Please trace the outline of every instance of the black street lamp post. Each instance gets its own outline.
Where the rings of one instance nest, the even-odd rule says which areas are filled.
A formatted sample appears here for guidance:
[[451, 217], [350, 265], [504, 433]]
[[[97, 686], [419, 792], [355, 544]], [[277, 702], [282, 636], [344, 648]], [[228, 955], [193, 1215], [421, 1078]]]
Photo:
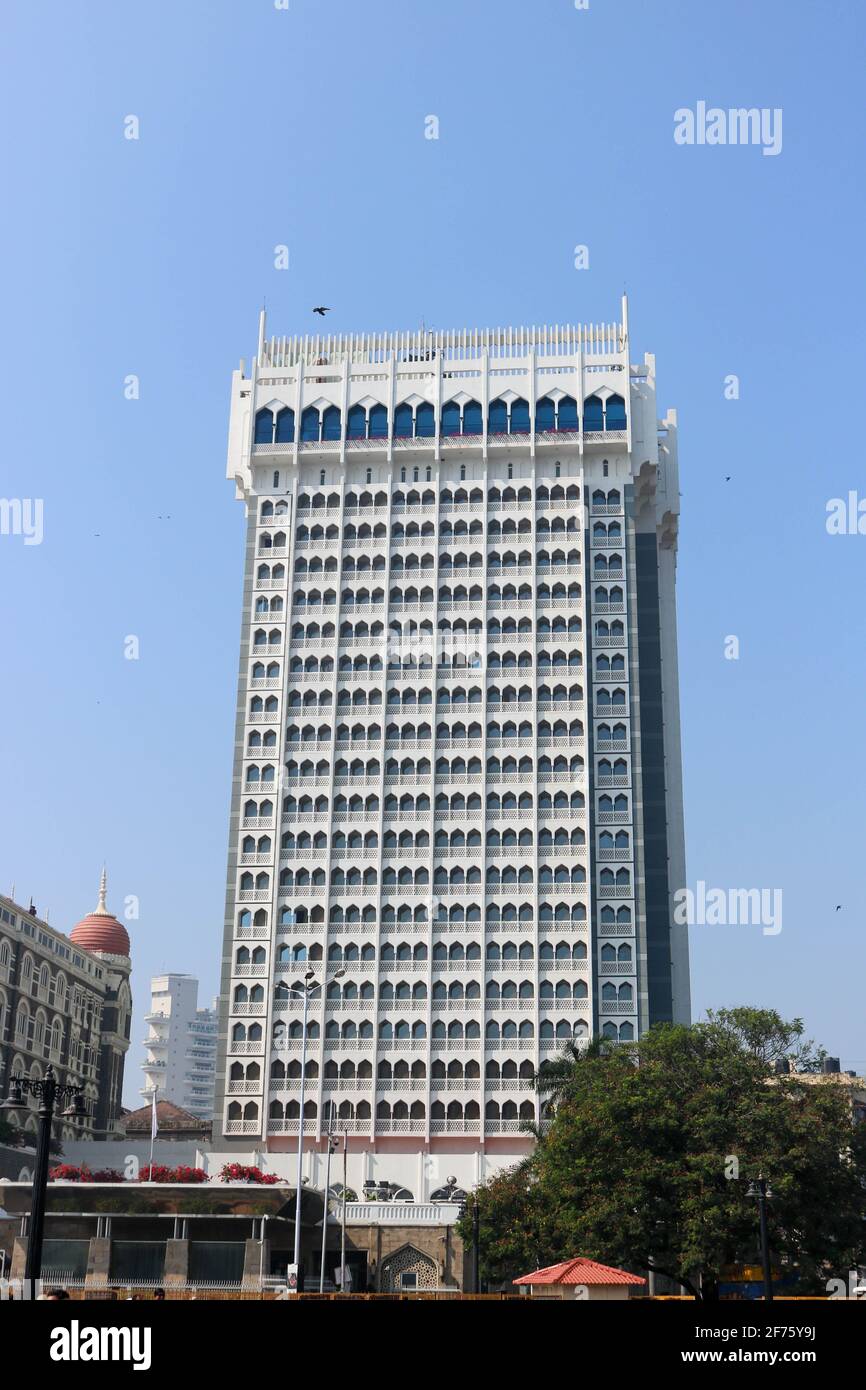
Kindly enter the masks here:
[[772, 1272], [770, 1258], [767, 1213], [767, 1201], [772, 1195], [765, 1178], [761, 1177], [750, 1183], [746, 1195], [757, 1199], [759, 1210], [760, 1236], [764, 1287], [764, 1301], [773, 1301]]
[[25, 1271], [25, 1280], [31, 1285], [41, 1277], [42, 1252], [52, 1124], [57, 1104], [65, 1101], [69, 1102], [62, 1116], [76, 1121], [84, 1117], [83, 1086], [76, 1084], [60, 1085], [50, 1065], [42, 1079], [12, 1078], [8, 1100], [0, 1104], [0, 1111], [8, 1113], [26, 1108], [24, 1093], [40, 1097], [39, 1125], [28, 1237]]

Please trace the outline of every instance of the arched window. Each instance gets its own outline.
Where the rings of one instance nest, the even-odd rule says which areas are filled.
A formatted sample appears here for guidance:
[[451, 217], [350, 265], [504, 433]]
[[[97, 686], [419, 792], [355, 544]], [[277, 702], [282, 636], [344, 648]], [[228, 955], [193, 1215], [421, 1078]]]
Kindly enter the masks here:
[[341, 416], [339, 408], [335, 406], [330, 406], [324, 412], [322, 419], [322, 439], [329, 441], [339, 441], [341, 432]]
[[412, 406], [404, 402], [396, 407], [394, 415], [394, 438], [407, 438], [412, 436], [414, 423]]
[[262, 408], [255, 415], [254, 444], [269, 444], [273, 442], [273, 435], [274, 419], [272, 411], [267, 408]]
[[454, 401], [450, 401], [443, 406], [441, 414], [441, 435], [445, 437], [454, 436], [460, 434], [460, 405]]
[[555, 406], [553, 400], [548, 397], [545, 397], [536, 402], [535, 428], [537, 432], [554, 430], [555, 425]]
[[593, 395], [584, 400], [584, 432], [600, 432], [604, 429], [603, 402], [599, 396]]
[[508, 414], [506, 401], [501, 400], [494, 400], [489, 404], [488, 417], [488, 433], [493, 434], [500, 434], [507, 433], [508, 425]]
[[371, 408], [369, 416], [369, 438], [387, 438], [388, 432], [387, 408], [381, 404], [376, 404]]
[[367, 425], [367, 418], [365, 409], [362, 405], [358, 404], [350, 408], [348, 415], [347, 439], [361, 439], [366, 437]]
[[303, 412], [301, 419], [301, 442], [318, 442], [320, 437], [320, 416], [318, 408], [314, 406], [309, 406]]
[[625, 407], [625, 402], [622, 396], [615, 394], [608, 398], [605, 411], [606, 421], [606, 429], [611, 430], [625, 430], [627, 426]]
[[295, 421], [294, 412], [290, 407], [285, 407], [277, 413], [275, 439], [277, 443], [294, 443], [294, 429]]
[[433, 437], [435, 433], [435, 416], [433, 404], [423, 403], [417, 407], [415, 418], [415, 437]]

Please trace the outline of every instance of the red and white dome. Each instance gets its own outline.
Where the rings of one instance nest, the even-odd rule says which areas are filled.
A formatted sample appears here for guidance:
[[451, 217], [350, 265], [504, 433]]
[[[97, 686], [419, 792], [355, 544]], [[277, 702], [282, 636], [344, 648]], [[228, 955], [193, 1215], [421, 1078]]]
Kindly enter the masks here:
[[98, 903], [95, 909], [75, 925], [70, 934], [70, 940], [89, 952], [99, 952], [128, 957], [130, 953], [130, 940], [126, 929], [108, 910], [106, 905], [107, 877], [104, 868], [101, 877]]

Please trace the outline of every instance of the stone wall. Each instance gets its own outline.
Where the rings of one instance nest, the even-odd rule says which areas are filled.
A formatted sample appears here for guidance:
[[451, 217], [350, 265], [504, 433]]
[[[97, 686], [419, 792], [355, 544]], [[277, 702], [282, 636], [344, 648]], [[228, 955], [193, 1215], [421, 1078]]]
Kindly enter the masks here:
[[[464, 1252], [463, 1243], [452, 1225], [411, 1225], [363, 1224], [359, 1225], [347, 1225], [347, 1250], [365, 1251], [367, 1255], [368, 1285], [370, 1291], [384, 1292], [393, 1286], [393, 1279], [400, 1270], [394, 1266], [395, 1259], [404, 1249], [411, 1248], [435, 1263], [435, 1286], [462, 1289], [464, 1277]], [[397, 1265], [411, 1263], [405, 1260], [397, 1261]], [[419, 1288], [424, 1277], [422, 1273], [419, 1278]], [[337, 1265], [339, 1257], [337, 1246]]]

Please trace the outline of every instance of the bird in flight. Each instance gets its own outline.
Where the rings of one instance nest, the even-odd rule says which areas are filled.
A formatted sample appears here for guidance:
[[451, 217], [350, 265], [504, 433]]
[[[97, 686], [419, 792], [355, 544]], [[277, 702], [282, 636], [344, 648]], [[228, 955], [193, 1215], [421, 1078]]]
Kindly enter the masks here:
[[725, 479], [726, 482], [731, 480], [731, 475], [727, 475]]
[[835, 910], [835, 911], [839, 912], [837, 911], [841, 910], [841, 903], [840, 905], [836, 905]]
[[312, 312], [321, 316], [324, 317], [326, 313], [330, 312], [332, 310], [326, 306], [315, 306]]

